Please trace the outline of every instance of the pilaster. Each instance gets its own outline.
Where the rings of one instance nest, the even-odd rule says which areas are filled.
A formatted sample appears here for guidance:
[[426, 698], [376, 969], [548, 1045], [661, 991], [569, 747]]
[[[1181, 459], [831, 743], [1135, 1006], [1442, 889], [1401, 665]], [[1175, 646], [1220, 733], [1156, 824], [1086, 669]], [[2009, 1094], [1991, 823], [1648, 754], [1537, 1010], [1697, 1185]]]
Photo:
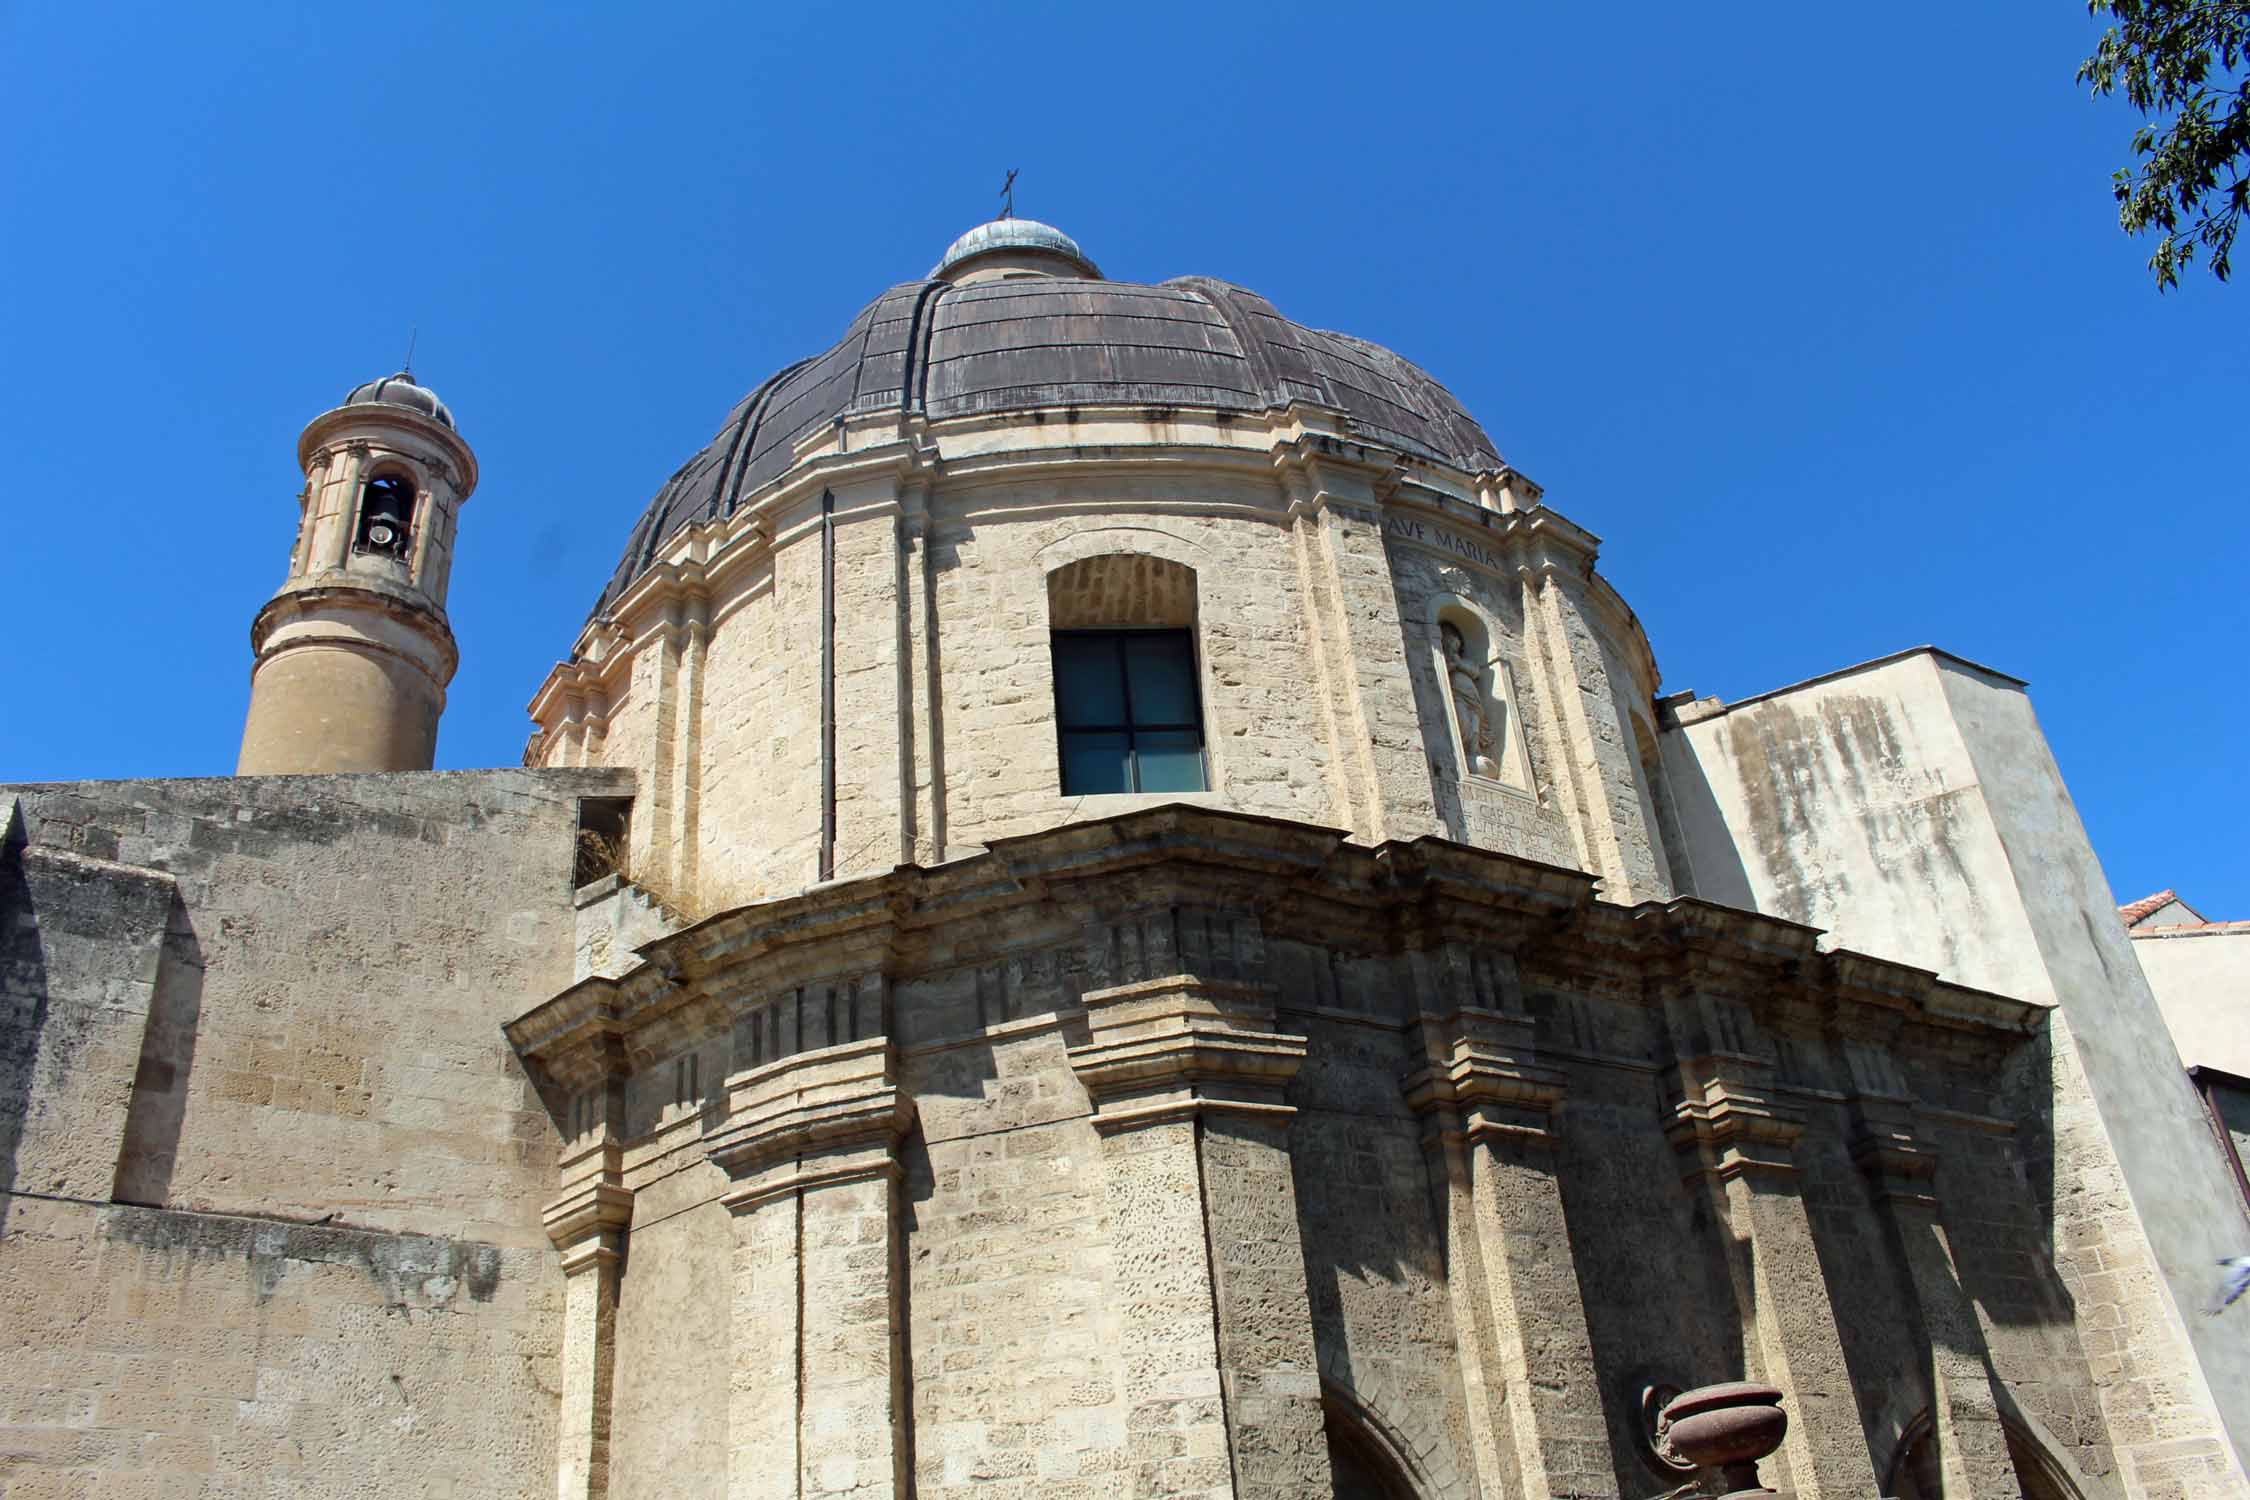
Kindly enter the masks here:
[[1529, 1017], [1456, 1003], [1467, 992], [1466, 955], [1450, 949], [1415, 957], [1446, 1014], [1424, 1013], [1424, 1061], [1403, 1080], [1407, 1102], [1424, 1117], [1428, 1144], [1444, 1165], [1449, 1213], [1448, 1282], [1453, 1286], [1463, 1365], [1484, 1398], [1470, 1420], [1485, 1493], [1534, 1500], [1618, 1495], [1604, 1424], [1599, 1383], [1558, 1178], [1554, 1123], [1565, 1092], [1565, 1075], [1539, 1062]]
[[1708, 1195], [1715, 1222], [1733, 1242], [1725, 1247], [1752, 1374], [1782, 1390], [1791, 1416], [1782, 1451], [1794, 1492], [1805, 1500], [1835, 1500], [1872, 1494], [1876, 1482], [1801, 1186], [1795, 1151], [1805, 1129], [1804, 1112], [1777, 1096], [1770, 1047], [1745, 1004], [1720, 995], [1694, 989], [1663, 1002], [1676, 1056], [1678, 1097], [1667, 1130], [1690, 1188]]
[[930, 867], [944, 859], [944, 770], [942, 693], [937, 668], [938, 618], [931, 543], [930, 482], [926, 475], [914, 474], [901, 484], [898, 529], [898, 688], [901, 705], [901, 819], [900, 855], [901, 861]]
[[336, 486], [337, 503], [334, 512], [333, 530], [327, 540], [325, 570], [339, 572], [345, 571], [349, 562], [360, 493], [372, 445], [364, 439], [354, 439], [342, 444], [345, 457], [341, 477]]
[[1534, 562], [1522, 575], [1526, 642], [1542, 681], [1548, 749], [1556, 783], [1576, 813], [1587, 870], [1602, 876], [1604, 898], [1625, 905], [1671, 894], [1655, 863], [1656, 833], [1645, 822], [1632, 729], [1621, 720], [1605, 659], [1571, 577], [1577, 569], [1568, 556]]
[[566, 1150], [560, 1162], [564, 1191], [544, 1209], [543, 1224], [561, 1256], [565, 1293], [558, 1428], [557, 1494], [560, 1500], [599, 1500], [608, 1494], [610, 1424], [615, 1357], [618, 1280], [624, 1239], [632, 1217], [633, 1194], [621, 1184], [621, 1147], [605, 1121]]
[[1426, 743], [1408, 669], [1400, 609], [1381, 523], [1381, 501], [1361, 477], [1344, 465], [1292, 457], [1281, 464], [1295, 516], [1301, 573], [1313, 611], [1309, 622], [1317, 674], [1326, 687], [1332, 761], [1343, 768], [1349, 805], [1341, 809], [1358, 837], [1370, 843], [1440, 832]]
[[1293, 1109], [1282, 1096], [1306, 1053], [1306, 1039], [1277, 1030], [1272, 994], [1263, 984], [1177, 974], [1086, 992], [1089, 1041], [1068, 1054], [1095, 1107], [1094, 1125], [1103, 1142], [1123, 1327], [1131, 1496], [1279, 1500], [1329, 1495], [1332, 1489], [1288, 1135]]
[[905, 651], [898, 620], [903, 607], [897, 478], [889, 474], [835, 489], [833, 519], [833, 698], [835, 758], [833, 871], [836, 879], [886, 870], [901, 862], [905, 832], [914, 815], [908, 784], [914, 773], [906, 742], [910, 714]]
[[912, 1104], [897, 1086], [889, 1037], [878, 1036], [810, 1051], [737, 1073], [727, 1080], [728, 1114], [705, 1141], [706, 1153], [733, 1181], [722, 1201], [734, 1217], [728, 1477], [729, 1500], [805, 1500], [833, 1496], [876, 1500], [908, 1494], [912, 1458], [910, 1393], [907, 1387], [898, 1146], [912, 1122]]
[[2022, 1488], [2008, 1446], [1986, 1342], [1973, 1303], [1961, 1283], [1936, 1189], [1937, 1151], [1917, 1132], [1913, 1108], [1893, 1047], [1842, 1043], [1851, 1074], [1861, 1087], [1850, 1102], [1853, 1158], [1867, 1177], [1895, 1251], [1908, 1272], [1921, 1328], [1929, 1343], [1932, 1415], [1945, 1495], [2006, 1495]]

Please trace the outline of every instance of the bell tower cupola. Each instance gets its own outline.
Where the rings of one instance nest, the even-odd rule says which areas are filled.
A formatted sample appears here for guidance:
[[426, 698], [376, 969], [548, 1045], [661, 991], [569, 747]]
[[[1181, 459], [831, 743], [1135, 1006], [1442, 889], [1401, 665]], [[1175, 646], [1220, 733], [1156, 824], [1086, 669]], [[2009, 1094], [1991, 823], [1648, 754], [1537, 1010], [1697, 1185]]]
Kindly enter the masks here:
[[243, 775], [428, 770], [433, 764], [438, 722], [459, 656], [445, 610], [458, 512], [477, 484], [477, 461], [436, 394], [403, 372], [355, 387], [341, 405], [314, 418], [300, 436], [298, 456], [306, 478], [287, 579], [254, 619], [252, 692], [238, 768]]

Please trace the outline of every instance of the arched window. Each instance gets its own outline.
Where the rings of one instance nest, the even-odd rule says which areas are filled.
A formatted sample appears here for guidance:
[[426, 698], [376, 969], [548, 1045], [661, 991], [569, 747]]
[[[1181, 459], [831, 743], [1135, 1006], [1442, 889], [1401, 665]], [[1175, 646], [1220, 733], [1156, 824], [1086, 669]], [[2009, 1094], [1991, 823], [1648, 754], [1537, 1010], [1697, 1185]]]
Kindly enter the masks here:
[[412, 522], [416, 492], [413, 482], [404, 475], [383, 472], [368, 479], [363, 488], [355, 546], [356, 550], [403, 558], [406, 553]]
[[1178, 563], [1139, 554], [1108, 554], [1072, 563], [1048, 575], [1049, 615], [1062, 793], [1068, 794], [1197, 792], [1207, 789], [1201, 685], [1196, 649], [1194, 571]]

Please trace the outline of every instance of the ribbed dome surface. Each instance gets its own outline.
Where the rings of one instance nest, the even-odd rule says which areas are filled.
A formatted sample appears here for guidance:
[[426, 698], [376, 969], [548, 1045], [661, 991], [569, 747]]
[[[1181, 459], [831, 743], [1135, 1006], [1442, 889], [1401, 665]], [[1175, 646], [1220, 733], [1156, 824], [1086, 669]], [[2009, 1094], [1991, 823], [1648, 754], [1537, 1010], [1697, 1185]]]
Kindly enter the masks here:
[[410, 373], [404, 371], [356, 386], [345, 398], [344, 405], [379, 404], [398, 406], [428, 415], [451, 429], [455, 426], [452, 414], [434, 392], [416, 383]]
[[742, 399], [712, 443], [677, 472], [647, 508], [594, 612], [598, 615], [641, 574], [668, 538], [690, 525], [725, 517], [789, 467], [793, 444], [808, 432], [850, 414], [903, 407], [935, 419], [1001, 411], [1116, 404], [1261, 411], [1299, 399], [1344, 410], [1364, 436], [1471, 471], [1496, 468], [1502, 460], [1484, 432], [1444, 388], [1420, 369], [1380, 346], [1290, 322], [1257, 294], [1205, 277], [1182, 278], [1156, 285], [1033, 276], [961, 286], [930, 280], [895, 287], [864, 308], [842, 340], [824, 354], [782, 370]]

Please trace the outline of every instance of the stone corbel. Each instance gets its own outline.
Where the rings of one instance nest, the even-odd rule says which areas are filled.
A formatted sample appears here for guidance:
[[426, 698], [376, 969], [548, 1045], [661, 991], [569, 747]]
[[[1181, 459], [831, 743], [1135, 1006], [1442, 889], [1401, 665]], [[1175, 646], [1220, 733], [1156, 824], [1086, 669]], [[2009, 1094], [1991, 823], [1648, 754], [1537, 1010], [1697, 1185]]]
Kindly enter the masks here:
[[1307, 1053], [1306, 1037], [1276, 1031], [1273, 993], [1267, 985], [1177, 975], [1086, 992], [1084, 998], [1091, 1040], [1068, 1051], [1070, 1063], [1095, 1104], [1094, 1127], [1103, 1133], [1217, 1110], [1287, 1119], [1295, 1109], [1283, 1101], [1285, 1092]]
[[1504, 1132], [1545, 1136], [1565, 1091], [1565, 1074], [1537, 1062], [1531, 1021], [1526, 1017], [1466, 1008], [1450, 1018], [1450, 1032], [1429, 1040], [1425, 1064], [1410, 1071], [1401, 1084], [1408, 1104], [1419, 1113], [1448, 1112], [1458, 1118], [1464, 1138], [1475, 1140]]
[[705, 1136], [705, 1152], [737, 1185], [724, 1201], [737, 1212], [779, 1192], [895, 1171], [895, 1148], [913, 1122], [912, 1100], [897, 1087], [889, 1038], [878, 1036], [798, 1054], [735, 1074], [727, 1080], [728, 1108], [723, 1122]]
[[1685, 1175], [1692, 1177], [1708, 1174], [1721, 1184], [1747, 1172], [1796, 1175], [1795, 1146], [1806, 1128], [1804, 1111], [1778, 1101], [1760, 1075], [1764, 1068], [1746, 1064], [1740, 1072], [1718, 1069], [1708, 1057], [1681, 1066], [1682, 1095], [1665, 1130], [1668, 1138], [1689, 1162]]
[[1934, 1180], [1938, 1164], [1938, 1152], [1917, 1134], [1910, 1101], [1861, 1099], [1854, 1101], [1853, 1112], [1855, 1127], [1850, 1153], [1881, 1198], [1935, 1208]]
[[1543, 488], [1510, 466], [1504, 466], [1497, 472], [1497, 484], [1502, 502], [1500, 509], [1507, 511], [1526, 511], [1539, 508], [1543, 500]]
[[571, 1258], [594, 1247], [615, 1255], [621, 1235], [630, 1225], [634, 1194], [622, 1185], [621, 1150], [615, 1140], [599, 1133], [576, 1148], [564, 1152], [560, 1165], [565, 1191], [543, 1208], [542, 1221], [552, 1243], [565, 1255], [566, 1271]]

